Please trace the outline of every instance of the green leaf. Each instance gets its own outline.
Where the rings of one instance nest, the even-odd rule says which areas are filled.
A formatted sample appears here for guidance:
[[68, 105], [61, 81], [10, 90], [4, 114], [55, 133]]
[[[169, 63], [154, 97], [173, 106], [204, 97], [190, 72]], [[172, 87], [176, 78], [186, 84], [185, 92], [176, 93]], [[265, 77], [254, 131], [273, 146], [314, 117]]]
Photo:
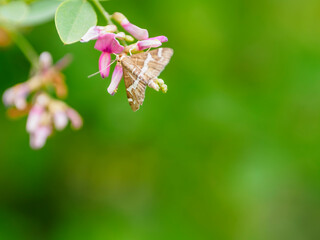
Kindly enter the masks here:
[[96, 13], [90, 3], [84, 0], [67, 0], [61, 4], [58, 8], [56, 12], [55, 19], [56, 27], [59, 35], [62, 41], [66, 44], [70, 44], [79, 41], [83, 35], [87, 32], [90, 27], [95, 26], [97, 22], [97, 18]]
[[19, 23], [27, 16], [29, 9], [28, 5], [26, 3], [19, 1], [15, 2], [11, 2], [7, 4], [0, 7], [0, 20], [6, 22], [7, 22], [10, 24], [17, 24]]
[[25, 26], [32, 26], [47, 22], [51, 20], [54, 16], [57, 8], [61, 2], [62, 1], [49, 0], [45, 0], [43, 1], [38, 1], [31, 4], [30, 5], [30, 9], [28, 14], [26, 17], [20, 25]]

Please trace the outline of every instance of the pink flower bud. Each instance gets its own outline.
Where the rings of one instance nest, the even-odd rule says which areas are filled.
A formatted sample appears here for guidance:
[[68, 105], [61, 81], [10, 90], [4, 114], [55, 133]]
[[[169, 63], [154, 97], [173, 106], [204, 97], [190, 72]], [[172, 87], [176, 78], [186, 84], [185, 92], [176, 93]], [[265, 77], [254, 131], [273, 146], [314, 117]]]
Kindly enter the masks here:
[[140, 28], [133, 24], [128, 21], [128, 19], [121, 13], [117, 12], [112, 15], [112, 18], [116, 21], [128, 32], [134, 37], [139, 40], [143, 40], [148, 39], [148, 37], [149, 35], [147, 30], [145, 29]]
[[168, 42], [168, 38], [165, 36], [158, 36], [156, 37], [150, 38], [147, 40], [159, 40], [162, 44], [164, 42]]
[[117, 31], [117, 27], [114, 25], [108, 25], [104, 27], [100, 26], [94, 26], [89, 29], [85, 35], [81, 38], [80, 42], [88, 42], [91, 40], [95, 40], [102, 36], [103, 35], [107, 33], [113, 33]]
[[20, 110], [26, 109], [25, 108], [27, 104], [26, 99], [28, 96], [30, 92], [30, 89], [28, 85], [29, 84], [23, 83], [15, 86], [6, 90], [3, 95], [3, 101], [6, 106], [16, 105], [15, 106], [16, 108]]
[[114, 95], [117, 89], [121, 79], [122, 79], [123, 74], [123, 70], [121, 65], [122, 64], [118, 63], [115, 68], [113, 73], [111, 83], [108, 88], [108, 92], [109, 94]]
[[30, 111], [28, 116], [26, 128], [27, 132], [31, 133], [35, 131], [38, 127], [40, 123], [42, 114], [44, 112], [44, 108], [43, 107], [38, 105], [34, 105]]
[[41, 127], [37, 128], [35, 132], [30, 135], [30, 144], [31, 148], [35, 149], [39, 149], [43, 147], [45, 145], [47, 138], [51, 135], [52, 131], [51, 127], [49, 126], [39, 126]]
[[102, 78], [108, 77], [110, 72], [110, 67], [111, 57], [110, 53], [104, 52], [103, 51], [99, 59], [99, 70]]
[[71, 122], [72, 126], [76, 129], [78, 129], [82, 127], [83, 123], [83, 121], [81, 117], [78, 112], [71, 108], [68, 108], [66, 111], [66, 113]]
[[156, 48], [161, 46], [162, 44], [159, 40], [155, 39], [153, 40], [147, 39], [149, 40], [138, 41], [137, 44], [137, 50], [140, 51], [151, 48]]
[[120, 24], [123, 22], [128, 22], [128, 20], [122, 13], [116, 12], [112, 15], [112, 18]]
[[97, 38], [99, 37], [101, 30], [104, 28], [100, 26], [94, 26], [90, 28], [85, 35], [81, 38], [80, 42], [89, 42], [91, 40], [99, 39]]
[[48, 52], [44, 52], [40, 54], [39, 61], [41, 70], [47, 70], [52, 66], [52, 62], [53, 62], [51, 54]]
[[68, 122], [68, 118], [65, 112], [60, 110], [58, 111], [56, 111], [53, 116], [54, 124], [56, 129], [60, 131], [61, 130], [62, 130], [67, 126]]
[[127, 37], [126, 36], [124, 32], [120, 32], [116, 34], [116, 38], [122, 40], [123, 40]]
[[2, 99], [5, 106], [8, 106], [13, 105], [14, 101], [15, 94], [13, 88], [10, 88], [6, 90], [3, 95]]
[[147, 30], [145, 29], [139, 28], [139, 27], [135, 25], [130, 23], [125, 23], [127, 24], [121, 24], [122, 27], [134, 37], [139, 40], [143, 40], [148, 39], [149, 35]]
[[27, 104], [26, 99], [22, 97], [19, 97], [15, 99], [15, 105], [17, 109], [22, 110], [26, 108]]

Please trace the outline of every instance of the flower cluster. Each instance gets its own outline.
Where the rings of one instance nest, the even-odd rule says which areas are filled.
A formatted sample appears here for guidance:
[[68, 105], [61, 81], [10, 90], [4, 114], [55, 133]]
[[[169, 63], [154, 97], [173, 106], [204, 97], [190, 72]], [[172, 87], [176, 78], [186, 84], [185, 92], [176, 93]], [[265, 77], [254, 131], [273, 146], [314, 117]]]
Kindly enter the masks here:
[[26, 127], [27, 131], [30, 135], [30, 146], [34, 149], [38, 149], [43, 147], [46, 142], [47, 138], [53, 133], [54, 128], [59, 131], [64, 129], [67, 125], [70, 119], [73, 128], [77, 129], [81, 128], [83, 123], [80, 115], [76, 111], [60, 100], [56, 100], [52, 98], [48, 95], [44, 93], [40, 93], [35, 97], [34, 104], [29, 113]]
[[26, 108], [27, 104], [28, 97], [33, 93], [38, 91], [44, 88], [53, 87], [58, 97], [65, 97], [67, 93], [67, 88], [65, 83], [64, 76], [61, 72], [62, 69], [66, 67], [69, 63], [69, 57], [66, 57], [60, 60], [56, 65], [52, 66], [52, 57], [50, 53], [45, 52], [40, 55], [39, 60], [39, 66], [36, 72], [30, 79], [25, 82], [16, 85], [6, 90], [3, 95], [3, 101], [6, 106], [15, 106], [17, 109], [22, 110]]
[[37, 149], [42, 148], [46, 142], [46, 139], [53, 133], [53, 129], [59, 130], [63, 130], [70, 120], [72, 125], [76, 130], [82, 127], [82, 118], [77, 112], [62, 101], [54, 99], [44, 92], [53, 88], [53, 89], [57, 97], [60, 98], [67, 96], [67, 88], [65, 82], [64, 76], [60, 71], [69, 64], [70, 60], [68, 56], [62, 59], [54, 65], [52, 63], [52, 57], [50, 53], [45, 52], [40, 55], [38, 67], [37, 69], [30, 79], [25, 82], [16, 85], [6, 90], [3, 95], [3, 101], [6, 106], [11, 108], [8, 112], [12, 117], [24, 115], [25, 113], [29, 113], [26, 130], [30, 135], [30, 144], [32, 148]]
[[[81, 42], [87, 42], [91, 40], [96, 40], [95, 49], [102, 51], [99, 60], [99, 71], [102, 78], [108, 77], [110, 73], [110, 66], [112, 65], [111, 58], [111, 54], [119, 55], [123, 53], [131, 55], [142, 51], [148, 49], [160, 47], [163, 43], [168, 41], [167, 37], [163, 36], [160, 36], [149, 38], [149, 34], [147, 30], [139, 27], [129, 22], [129, 21], [122, 13], [116, 12], [110, 17], [115, 21], [130, 35], [123, 32], [119, 32], [117, 26], [113, 24], [110, 24], [106, 26], [95, 26], [90, 28], [86, 34], [82, 37]], [[108, 89], [109, 94], [114, 95], [116, 92], [120, 81], [123, 75], [123, 70], [121, 64], [118, 62], [112, 75], [112, 79]], [[164, 87], [153, 87], [157, 90], [161, 89], [165, 92], [167, 88], [161, 79], [159, 84]], [[126, 44], [134, 41], [135, 38], [139, 41], [129, 45]]]

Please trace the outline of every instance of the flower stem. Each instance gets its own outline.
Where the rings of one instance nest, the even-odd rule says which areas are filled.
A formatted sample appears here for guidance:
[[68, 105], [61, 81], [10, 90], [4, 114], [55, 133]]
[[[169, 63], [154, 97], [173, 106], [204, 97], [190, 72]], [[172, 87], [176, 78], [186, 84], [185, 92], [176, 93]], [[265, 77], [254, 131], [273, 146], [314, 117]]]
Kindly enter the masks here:
[[[100, 12], [103, 16], [109, 25], [114, 25], [113, 20], [112, 22], [110, 14], [104, 9], [104, 8], [99, 1], [100, 0], [91, 0], [92, 2]], [[127, 44], [124, 40], [120, 40], [121, 43], [125, 46], [127, 46]]]
[[99, 1], [100, 0], [92, 0], [93, 3], [103, 16], [107, 22], [109, 24], [113, 24], [112, 19], [111, 21], [111, 16], [109, 14], [104, 8]]
[[10, 34], [13, 40], [20, 49], [25, 56], [29, 61], [31, 64], [32, 68], [33, 68], [37, 69], [39, 64], [39, 58], [37, 53], [34, 49], [33, 47], [27, 39], [21, 34], [17, 32], [11, 32], [11, 34]]

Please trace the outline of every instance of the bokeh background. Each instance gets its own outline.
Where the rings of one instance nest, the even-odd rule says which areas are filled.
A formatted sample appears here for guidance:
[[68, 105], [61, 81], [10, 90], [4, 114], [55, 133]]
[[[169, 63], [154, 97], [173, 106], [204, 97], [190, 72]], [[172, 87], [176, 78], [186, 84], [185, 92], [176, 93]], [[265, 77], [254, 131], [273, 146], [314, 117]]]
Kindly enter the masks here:
[[[87, 76], [97, 71], [99, 54], [93, 47], [94, 43], [69, 45], [65, 46], [60, 41], [53, 22], [26, 31], [25, 34], [39, 52], [50, 51], [56, 61], [68, 52], [74, 54], [74, 62], [65, 71], [70, 93], [66, 101], [83, 115], [85, 124], [81, 131], [75, 132], [69, 129], [55, 134], [39, 152], [29, 149], [29, 138], [25, 130], [26, 119], [12, 121], [6, 115], [4, 106], [0, 104], [0, 239], [101, 240], [161, 240], [165, 239], [184, 240], [307, 240], [320, 239], [320, 67], [320, 2], [315, 0], [199, 0], [195, 1], [175, 0], [149, 1], [143, 0], [114, 0], [102, 3], [108, 12], [121, 11], [139, 26], [147, 28], [152, 36], [166, 34], [170, 41], [164, 45], [175, 49], [174, 57], [162, 75], [170, 90], [166, 95], [148, 89], [144, 106], [134, 114], [128, 105], [123, 81], [116, 96], [107, 95], [107, 89], [110, 79], [104, 80], [97, 76], [88, 80]], [[0, 51], [0, 91], [28, 78], [29, 64], [16, 46], [12, 46]]]

